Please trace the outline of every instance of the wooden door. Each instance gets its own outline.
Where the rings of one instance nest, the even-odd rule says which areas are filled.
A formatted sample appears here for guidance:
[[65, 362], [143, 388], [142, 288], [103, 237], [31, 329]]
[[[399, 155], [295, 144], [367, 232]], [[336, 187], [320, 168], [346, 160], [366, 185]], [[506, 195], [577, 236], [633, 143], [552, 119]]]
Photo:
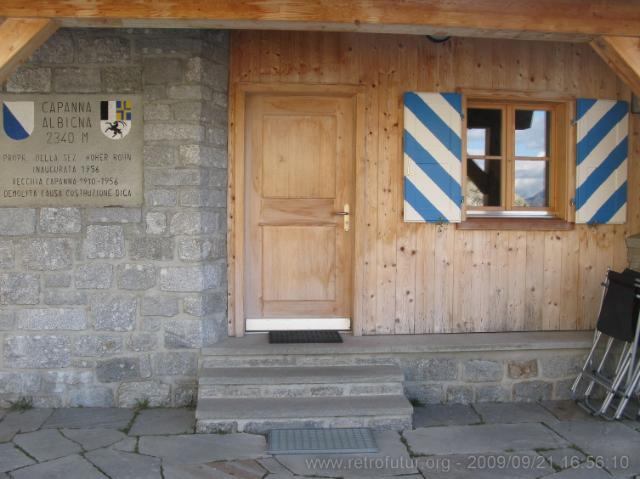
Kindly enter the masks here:
[[355, 130], [355, 98], [335, 95], [300, 95], [280, 93], [252, 93], [247, 96], [245, 118], [245, 192], [245, 314], [247, 330], [306, 329], [349, 329], [352, 306], [352, 267], [354, 202]]

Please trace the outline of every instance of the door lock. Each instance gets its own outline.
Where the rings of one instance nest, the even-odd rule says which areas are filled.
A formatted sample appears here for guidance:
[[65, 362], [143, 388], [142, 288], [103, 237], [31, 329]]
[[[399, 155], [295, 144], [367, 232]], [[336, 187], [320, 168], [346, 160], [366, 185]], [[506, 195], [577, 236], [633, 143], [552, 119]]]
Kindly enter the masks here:
[[334, 214], [341, 216], [343, 216], [343, 223], [344, 231], [348, 232], [349, 230], [350, 232], [350, 211], [349, 204], [345, 204], [344, 207], [344, 211], [337, 212]]

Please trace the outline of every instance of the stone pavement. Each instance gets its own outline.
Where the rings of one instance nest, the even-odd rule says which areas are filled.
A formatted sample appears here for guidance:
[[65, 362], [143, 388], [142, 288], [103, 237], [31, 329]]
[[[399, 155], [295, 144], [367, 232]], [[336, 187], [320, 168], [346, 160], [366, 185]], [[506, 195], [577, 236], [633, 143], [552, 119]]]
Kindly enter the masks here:
[[299, 477], [362, 478], [391, 477], [425, 479], [491, 478], [518, 479], [540, 478], [561, 479], [640, 478], [640, 424], [636, 422], [607, 422], [587, 415], [570, 402], [547, 402], [538, 403], [484, 403], [472, 405], [434, 405], [416, 408], [413, 429], [401, 432], [383, 431], [375, 433], [380, 453], [358, 455], [268, 456], [264, 436], [243, 433], [202, 435], [194, 433], [194, 411], [186, 409], [149, 409], [137, 412], [127, 409], [104, 408], [34, 409], [23, 412], [0, 411], [0, 479], [253, 479], [279, 479]]

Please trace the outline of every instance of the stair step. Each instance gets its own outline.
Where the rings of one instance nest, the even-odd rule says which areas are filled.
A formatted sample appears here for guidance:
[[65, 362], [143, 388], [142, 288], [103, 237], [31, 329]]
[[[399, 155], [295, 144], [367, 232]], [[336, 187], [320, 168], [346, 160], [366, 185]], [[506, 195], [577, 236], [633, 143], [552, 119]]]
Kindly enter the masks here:
[[322, 397], [352, 397], [378, 395], [401, 395], [405, 393], [402, 382], [338, 383], [282, 384], [245, 384], [239, 385], [217, 384], [207, 384], [201, 382], [198, 389], [198, 400], [213, 398], [267, 398]]
[[203, 399], [199, 401], [196, 415], [198, 432], [244, 431], [249, 432], [264, 432], [271, 428], [288, 427], [355, 427], [362, 426], [399, 429], [410, 427], [413, 408], [407, 399], [401, 395], [386, 395], [388, 396], [301, 398], [252, 398], [230, 399]]
[[315, 367], [242, 367], [220, 368], [206, 368], [202, 370], [199, 381], [201, 385], [260, 385], [291, 384], [326, 384], [349, 383], [391, 383], [404, 381], [404, 376], [399, 366], [381, 365], [379, 366], [337, 366]]

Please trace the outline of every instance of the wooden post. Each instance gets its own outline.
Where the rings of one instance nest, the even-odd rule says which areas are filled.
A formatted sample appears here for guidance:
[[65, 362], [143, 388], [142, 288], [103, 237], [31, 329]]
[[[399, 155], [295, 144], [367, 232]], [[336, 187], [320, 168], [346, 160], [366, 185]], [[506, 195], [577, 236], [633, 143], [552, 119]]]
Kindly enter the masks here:
[[631, 89], [635, 94], [640, 96], [640, 38], [635, 37], [602, 36], [596, 38], [591, 42], [591, 46], [616, 73]]
[[3, 40], [0, 43], [0, 84], [4, 83], [17, 68], [22, 63], [32, 54], [57, 30], [57, 26], [55, 22], [49, 19], [45, 19], [7, 18], [0, 26], [0, 38]]

